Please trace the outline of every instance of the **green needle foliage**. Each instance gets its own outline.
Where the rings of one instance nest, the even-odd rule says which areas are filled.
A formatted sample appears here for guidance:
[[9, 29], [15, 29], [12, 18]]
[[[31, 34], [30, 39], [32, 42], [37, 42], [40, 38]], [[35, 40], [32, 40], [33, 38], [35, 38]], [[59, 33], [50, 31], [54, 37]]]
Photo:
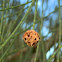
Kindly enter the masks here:
[[[58, 0], [51, 1], [53, 0], [26, 0], [28, 1], [24, 0], [23, 1], [21, 0], [0, 0], [0, 62], [62, 62], [62, 20], [61, 22], [62, 16], [62, 3], [59, 2], [62, 2], [61, 0], [56, 1]], [[38, 32], [40, 36], [40, 40], [39, 41], [35, 46], [31, 47], [26, 44], [23, 39], [23, 34], [28, 30], [34, 30]], [[54, 6], [54, 9], [51, 8]], [[51, 3], [54, 2], [55, 4]], [[58, 5], [55, 5], [56, 3]], [[21, 3], [24, 2], [26, 3]]]
[[11, 38], [15, 33], [24, 20], [25, 18], [28, 14], [28, 13], [34, 2], [34, 0], [31, 5], [22, 19], [18, 25], [13, 32], [5, 42], [1, 45], [0, 50], [2, 49]]

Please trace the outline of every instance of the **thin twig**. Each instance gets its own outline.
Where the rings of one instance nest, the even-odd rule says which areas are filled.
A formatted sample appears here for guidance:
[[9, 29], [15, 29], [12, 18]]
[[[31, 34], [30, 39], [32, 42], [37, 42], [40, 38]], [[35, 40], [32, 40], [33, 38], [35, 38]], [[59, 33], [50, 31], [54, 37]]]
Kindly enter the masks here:
[[6, 10], [11, 9], [22, 6], [32, 2], [32, 1], [28, 2], [27, 2], [24, 4], [19, 5], [10, 7], [11, 8], [5, 8], [0, 10], [1, 11], [2, 11]]
[[[59, 41], [58, 45], [60, 46], [61, 44], [61, 11], [60, 4], [60, 0], [58, 0], [59, 8]], [[58, 51], [57, 62], [59, 62], [59, 57], [60, 59], [59, 55], [60, 57], [60, 50]], [[59, 47], [59, 48], [60, 48], [61, 47]]]

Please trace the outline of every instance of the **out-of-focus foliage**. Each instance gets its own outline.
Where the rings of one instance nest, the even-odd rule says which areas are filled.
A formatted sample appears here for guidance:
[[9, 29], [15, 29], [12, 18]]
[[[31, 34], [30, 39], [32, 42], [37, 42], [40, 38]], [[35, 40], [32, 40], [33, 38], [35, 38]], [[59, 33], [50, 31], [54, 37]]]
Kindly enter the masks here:
[[[25, 31], [33, 29], [33, 23], [35, 11], [36, 1], [38, 0], [34, 0], [34, 4], [32, 4], [32, 6], [29, 10], [29, 12], [28, 11], [27, 11], [31, 4], [33, 0], [31, 1], [32, 0], [23, 0], [23, 2], [25, 1], [25, 3], [23, 3], [21, 2], [22, 0], [0, 0], [0, 62], [34, 62], [35, 56], [36, 56], [36, 52], [37, 50], [38, 49], [37, 58], [36, 57], [36, 62], [57, 62], [57, 61], [59, 57], [59, 62], [62, 62], [62, 48], [61, 48], [62, 46], [57, 45], [60, 44], [62, 44], [62, 29], [60, 23], [62, 24], [62, 22], [60, 22], [60, 19], [62, 19], [62, 14], [61, 15], [58, 13], [62, 13], [62, 5], [61, 7], [62, 3], [59, 3], [61, 4], [60, 7], [58, 2], [59, 1], [55, 1], [55, 3], [57, 2], [57, 5], [53, 4], [51, 7], [50, 3], [50, 0], [43, 0], [43, 2], [39, 0], [38, 1], [37, 11], [36, 14], [35, 27], [35, 31], [37, 31], [40, 35], [41, 39], [39, 43], [39, 44], [37, 44], [36, 46], [32, 47], [30, 47], [27, 45], [26, 44], [23, 40], [23, 35], [25, 32]], [[51, 54], [51, 52], [53, 49], [54, 51]], [[53, 1], [54, 0], [51, 0], [51, 4]], [[28, 12], [28, 15], [27, 13], [26, 17], [25, 14]], [[37, 45], [40, 47], [38, 48], [37, 49]], [[17, 30], [17, 28], [18, 24], [19, 26]], [[61, 9], [61, 12], [58, 10]], [[24, 16], [25, 16], [24, 20], [23, 19]], [[52, 9], [50, 8], [55, 7]], [[58, 50], [59, 51], [59, 55], [58, 52]], [[43, 10], [42, 8], [43, 5]], [[42, 26], [41, 28], [39, 27]], [[61, 33], [60, 35], [58, 34]], [[48, 55], [46, 54], [49, 53]], [[62, 2], [61, 0], [60, 2]], [[20, 26], [19, 24], [20, 22]], [[60, 30], [61, 28], [61, 32]], [[40, 33], [41, 31], [41, 35]], [[60, 38], [61, 40], [59, 40]], [[60, 52], [59, 50], [60, 49]]]

